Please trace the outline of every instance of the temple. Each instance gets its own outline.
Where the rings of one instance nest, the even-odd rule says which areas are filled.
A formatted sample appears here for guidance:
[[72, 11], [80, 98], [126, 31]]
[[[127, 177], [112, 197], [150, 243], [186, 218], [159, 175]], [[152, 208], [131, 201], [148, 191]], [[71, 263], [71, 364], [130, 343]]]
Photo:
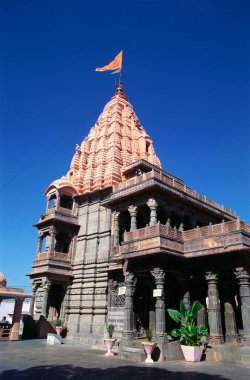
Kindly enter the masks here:
[[199, 313], [198, 323], [208, 325], [211, 345], [227, 343], [250, 345], [250, 225], [240, 220], [233, 211], [199, 194], [186, 185], [181, 179], [163, 170], [154, 149], [152, 141], [139, 121], [124, 91], [122, 84], [118, 84], [115, 93], [82, 143], [78, 145], [66, 175], [50, 184], [45, 192], [47, 200], [45, 212], [35, 225], [38, 230], [38, 246], [30, 275], [33, 298], [30, 313], [37, 319], [42, 316], [49, 322], [60, 316], [67, 328], [67, 338], [77, 340], [93, 347], [102, 344], [106, 323], [114, 323], [116, 336], [119, 340], [119, 352], [124, 357], [129, 356], [129, 352], [136, 353], [136, 340], [145, 335], [145, 329], [151, 328], [158, 343], [161, 359], [166, 360], [174, 355], [169, 342], [169, 332], [174, 327], [166, 312], [166, 308], [178, 308], [181, 298], [188, 309], [191, 301], [198, 300], [205, 306]]

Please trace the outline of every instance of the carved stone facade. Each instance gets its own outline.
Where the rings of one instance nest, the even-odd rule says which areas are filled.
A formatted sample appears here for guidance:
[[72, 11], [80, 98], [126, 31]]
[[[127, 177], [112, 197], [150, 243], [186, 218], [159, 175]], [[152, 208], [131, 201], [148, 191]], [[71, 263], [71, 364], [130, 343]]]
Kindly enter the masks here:
[[50, 321], [60, 316], [67, 327], [67, 337], [92, 346], [102, 345], [106, 323], [115, 323], [115, 335], [121, 340], [121, 349], [132, 344], [135, 337], [145, 336], [145, 331], [149, 326], [157, 340], [162, 361], [168, 357], [168, 344], [167, 335], [175, 325], [167, 316], [166, 308], [179, 308], [180, 299], [184, 300], [187, 310], [195, 299], [199, 300], [204, 307], [199, 313], [197, 321], [209, 327], [211, 345], [226, 342], [249, 344], [250, 333], [249, 317], [250, 299], [249, 281], [250, 263], [250, 226], [237, 218], [235, 212], [214, 202], [192, 190], [180, 179], [161, 169], [160, 162], [154, 151], [152, 141], [139, 122], [120, 84], [115, 95], [106, 106], [89, 134], [77, 148], [66, 176], [53, 182], [46, 190], [46, 211], [35, 225], [38, 229], [38, 247], [30, 276], [36, 303], [31, 303], [30, 313], [37, 320], [41, 315]]

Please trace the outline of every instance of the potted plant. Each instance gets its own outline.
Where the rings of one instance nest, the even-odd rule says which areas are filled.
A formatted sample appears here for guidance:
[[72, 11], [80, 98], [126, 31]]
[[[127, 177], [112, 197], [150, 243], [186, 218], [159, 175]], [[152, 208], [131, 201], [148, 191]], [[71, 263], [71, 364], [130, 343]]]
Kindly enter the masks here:
[[54, 322], [55, 328], [58, 336], [59, 335], [60, 335], [63, 329], [63, 324], [61, 319], [57, 318]]
[[180, 302], [180, 311], [172, 309], [167, 310], [171, 318], [176, 322], [181, 324], [180, 328], [173, 329], [170, 334], [174, 337], [181, 337], [181, 348], [183, 352], [186, 361], [200, 361], [203, 351], [202, 338], [207, 337], [209, 332], [205, 326], [197, 326], [196, 322], [198, 311], [202, 309], [203, 305], [198, 301], [194, 301], [188, 310], [186, 308], [182, 299]]
[[144, 332], [146, 333], [147, 341], [143, 341], [141, 342], [143, 346], [145, 352], [147, 356], [145, 360], [146, 363], [153, 363], [153, 361], [151, 355], [153, 351], [156, 346], [157, 343], [152, 341], [153, 334], [151, 329], [148, 329]]
[[104, 339], [105, 346], [106, 344], [107, 352], [106, 351], [105, 356], [114, 356], [114, 355], [111, 350], [114, 345], [116, 341], [116, 338], [113, 338], [114, 330], [115, 330], [115, 326], [112, 324], [106, 324], [106, 329], [109, 337]]

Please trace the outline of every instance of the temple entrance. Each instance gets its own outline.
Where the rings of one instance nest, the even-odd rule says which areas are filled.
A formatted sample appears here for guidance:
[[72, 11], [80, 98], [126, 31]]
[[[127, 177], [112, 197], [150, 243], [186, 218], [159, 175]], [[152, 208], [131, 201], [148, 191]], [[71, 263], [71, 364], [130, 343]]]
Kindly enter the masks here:
[[149, 328], [155, 331], [155, 309], [153, 295], [153, 288], [152, 281], [149, 275], [140, 274], [137, 276], [137, 280], [136, 289], [134, 295], [134, 326], [135, 334], [139, 337], [145, 335], [145, 330]]
[[63, 301], [65, 294], [65, 290], [62, 284], [53, 284], [51, 287], [49, 294], [47, 308], [48, 321], [52, 321], [60, 317], [64, 317], [61, 315], [61, 309]]

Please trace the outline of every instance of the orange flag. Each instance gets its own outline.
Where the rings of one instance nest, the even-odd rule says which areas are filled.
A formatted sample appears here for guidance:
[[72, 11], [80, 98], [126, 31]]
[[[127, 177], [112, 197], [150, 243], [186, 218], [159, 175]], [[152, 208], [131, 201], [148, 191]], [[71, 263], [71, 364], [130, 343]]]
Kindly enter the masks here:
[[122, 59], [123, 51], [121, 51], [115, 58], [114, 60], [109, 63], [109, 64], [105, 66], [100, 68], [96, 68], [95, 71], [105, 71], [110, 70], [121, 69], [122, 67]]

